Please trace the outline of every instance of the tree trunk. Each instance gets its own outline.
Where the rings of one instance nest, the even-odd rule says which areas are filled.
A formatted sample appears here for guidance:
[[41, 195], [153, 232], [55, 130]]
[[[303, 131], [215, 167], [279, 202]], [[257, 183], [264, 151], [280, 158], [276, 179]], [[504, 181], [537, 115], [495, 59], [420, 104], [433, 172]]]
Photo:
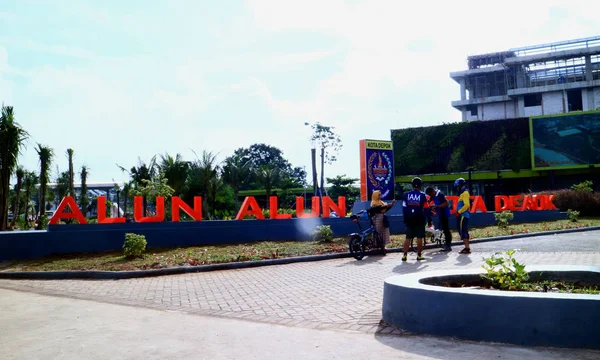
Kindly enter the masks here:
[[239, 189], [235, 188], [234, 190], [233, 188], [234, 194], [235, 210], [237, 214], [237, 211], [239, 211], [239, 198], [238, 200], [239, 194]]
[[8, 202], [7, 196], [3, 196], [3, 197], [0, 202], [0, 230], [3, 231], [7, 229], [7, 212], [8, 206], [7, 202]]
[[20, 202], [21, 198], [20, 197], [21, 187], [21, 183], [17, 181], [17, 186], [15, 190], [16, 192], [16, 198], [15, 203], [13, 209], [13, 219], [11, 222], [11, 226], [14, 226], [16, 222], [16, 219], [19, 213], [20, 207]]
[[314, 148], [312, 149], [311, 150], [312, 168], [313, 188], [313, 196], [317, 196], [317, 190], [318, 184], [316, 166], [316, 149]]

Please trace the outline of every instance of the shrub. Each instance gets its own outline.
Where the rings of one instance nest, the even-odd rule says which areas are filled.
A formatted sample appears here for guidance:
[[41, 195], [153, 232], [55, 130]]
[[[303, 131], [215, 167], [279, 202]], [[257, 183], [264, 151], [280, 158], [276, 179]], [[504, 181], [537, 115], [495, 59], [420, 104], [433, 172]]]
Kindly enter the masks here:
[[498, 213], [495, 213], [495, 220], [497, 221], [498, 227], [503, 228], [507, 228], [510, 220], [511, 222], [514, 218], [514, 214], [510, 211], [506, 211]]
[[577, 222], [579, 217], [580, 213], [579, 211], [575, 211], [570, 209], [569, 208], [567, 212], [568, 216], [568, 219], [572, 222]]
[[38, 222], [40, 223], [40, 229], [47, 229], [48, 223], [49, 223], [49, 219], [47, 215], [43, 215], [38, 218]]
[[593, 192], [592, 186], [593, 184], [593, 182], [588, 180], [589, 181], [585, 181], [578, 184], [574, 184], [571, 188], [572, 190], [585, 192], [589, 192], [589, 193]]
[[564, 189], [555, 192], [554, 205], [562, 211], [566, 211], [569, 209], [579, 211], [581, 216], [589, 216], [600, 215], [600, 193], [596, 193], [579, 190]]
[[488, 258], [484, 258], [485, 263], [482, 266], [486, 273], [481, 276], [491, 282], [492, 286], [502, 289], [508, 289], [508, 290], [521, 288], [524, 282], [529, 281], [529, 275], [525, 270], [525, 265], [517, 262], [513, 257], [515, 250], [510, 250], [505, 253], [499, 252]]
[[331, 242], [333, 239], [333, 231], [332, 231], [330, 226], [328, 225], [321, 225], [316, 228], [313, 232], [313, 240], [316, 241]]
[[147, 242], [144, 235], [140, 235], [132, 233], [125, 233], [125, 241], [123, 245], [124, 255], [129, 258], [133, 257], [137, 257], [141, 256], [146, 249]]

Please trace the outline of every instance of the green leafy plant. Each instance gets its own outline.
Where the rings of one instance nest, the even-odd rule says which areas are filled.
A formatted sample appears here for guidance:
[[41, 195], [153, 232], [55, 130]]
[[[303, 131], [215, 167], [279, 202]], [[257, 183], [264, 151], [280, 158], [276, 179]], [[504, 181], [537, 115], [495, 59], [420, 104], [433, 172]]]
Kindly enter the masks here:
[[587, 181], [580, 182], [582, 183], [572, 185], [571, 189], [576, 190], [574, 191], [591, 192], [589, 193], [593, 192], [593, 189], [592, 188], [593, 182], [588, 180]]
[[321, 225], [316, 228], [313, 232], [312, 236], [314, 241], [329, 242], [333, 241], [333, 232], [330, 226], [328, 225]]
[[572, 222], [577, 222], [579, 218], [581, 212], [570, 209], [568, 209], [567, 211], [568, 219]]
[[147, 242], [144, 235], [140, 235], [132, 233], [125, 233], [125, 241], [123, 245], [123, 249], [125, 257], [130, 258], [136, 257], [140, 257], [146, 249]]
[[498, 227], [505, 229], [508, 227], [510, 220], [511, 222], [514, 218], [514, 214], [510, 211], [506, 211], [498, 213], [495, 213], [495, 219], [498, 223]]
[[516, 250], [509, 250], [504, 253], [499, 252], [487, 258], [484, 258], [484, 263], [482, 266], [486, 273], [482, 277], [490, 282], [493, 287], [506, 290], [511, 290], [523, 288], [525, 282], [529, 281], [529, 275], [525, 270], [525, 265], [518, 262], [513, 256], [516, 252]]
[[41, 229], [47, 229], [48, 224], [49, 220], [48, 216], [44, 214], [45, 215], [41, 215], [38, 220], [38, 228]]

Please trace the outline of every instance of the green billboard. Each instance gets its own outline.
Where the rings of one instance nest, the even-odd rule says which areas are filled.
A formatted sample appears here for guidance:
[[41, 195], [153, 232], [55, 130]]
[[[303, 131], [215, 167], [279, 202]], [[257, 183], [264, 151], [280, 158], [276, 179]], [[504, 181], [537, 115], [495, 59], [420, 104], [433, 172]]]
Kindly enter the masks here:
[[529, 121], [532, 169], [540, 170], [584, 168], [593, 165], [600, 164], [600, 111], [591, 111], [556, 115], [531, 117]]

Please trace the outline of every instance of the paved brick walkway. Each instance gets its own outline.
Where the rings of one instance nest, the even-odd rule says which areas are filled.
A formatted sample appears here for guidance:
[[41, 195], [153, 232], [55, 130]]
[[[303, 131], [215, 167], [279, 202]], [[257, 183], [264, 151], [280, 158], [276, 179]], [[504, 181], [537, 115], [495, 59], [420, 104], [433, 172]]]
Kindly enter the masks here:
[[[366, 258], [362, 261], [343, 259], [244, 269], [125, 280], [63, 280], [59, 281], [27, 280], [0, 280], [0, 288], [4, 288], [50, 295], [166, 310], [313, 328], [341, 329], [361, 332], [400, 333], [380, 323], [383, 280], [388, 276], [419, 271], [480, 267], [483, 256], [489, 256], [491, 252], [477, 252], [475, 244], [474, 252], [469, 256], [452, 253], [448, 255], [434, 251], [426, 253], [428, 260], [417, 263], [413, 252], [407, 263], [402, 263], [398, 253]], [[537, 252], [523, 252], [516, 256], [527, 265], [558, 264], [600, 265], [600, 252], [573, 253]]]

